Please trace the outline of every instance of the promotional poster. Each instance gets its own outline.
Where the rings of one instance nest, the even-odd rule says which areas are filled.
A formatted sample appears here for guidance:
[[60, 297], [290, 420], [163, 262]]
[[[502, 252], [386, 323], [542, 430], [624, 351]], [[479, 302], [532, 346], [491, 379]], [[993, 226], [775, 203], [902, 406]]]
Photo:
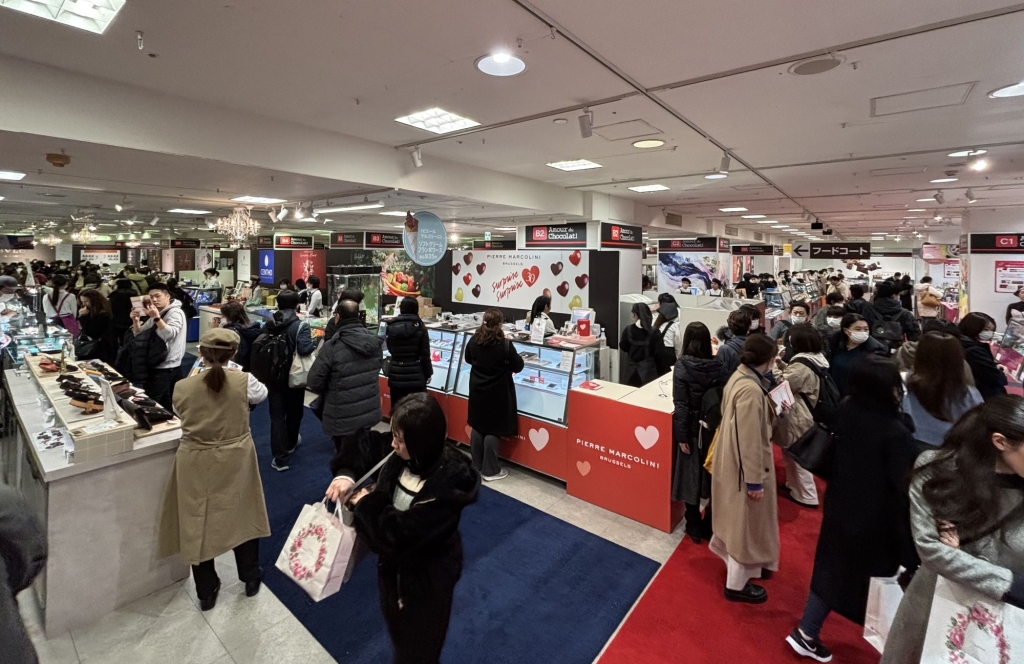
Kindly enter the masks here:
[[692, 286], [704, 290], [711, 288], [711, 280], [716, 278], [725, 282], [728, 278], [726, 265], [719, 253], [705, 251], [667, 252], [659, 249], [657, 279], [658, 289], [663, 292], [674, 292], [679, 290], [682, 278], [688, 278]]
[[299, 279], [306, 281], [310, 275], [317, 275], [321, 280], [321, 284], [325, 285], [326, 263], [326, 250], [320, 250], [304, 249], [292, 251], [292, 265], [291, 282], [294, 284]]
[[407, 215], [404, 225], [403, 236], [403, 245], [406, 252], [412, 261], [419, 265], [430, 266], [434, 265], [442, 259], [447, 249], [448, 241], [446, 229], [442, 221], [433, 213], [422, 211], [412, 215]]
[[573, 308], [587, 307], [589, 302], [589, 255], [587, 251], [571, 251], [499, 252], [455, 251], [452, 258], [453, 264], [452, 297], [455, 302], [530, 310], [535, 299], [542, 294], [552, 297], [552, 312], [569, 314]]

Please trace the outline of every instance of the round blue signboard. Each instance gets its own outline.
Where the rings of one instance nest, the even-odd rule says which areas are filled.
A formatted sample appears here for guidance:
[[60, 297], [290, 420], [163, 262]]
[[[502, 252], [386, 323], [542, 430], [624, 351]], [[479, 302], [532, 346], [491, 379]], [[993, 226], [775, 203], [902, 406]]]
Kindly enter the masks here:
[[447, 232], [443, 223], [434, 213], [422, 211], [413, 215], [412, 219], [407, 217], [404, 225], [403, 242], [405, 251], [414, 263], [424, 266], [431, 266], [440, 261], [448, 247]]

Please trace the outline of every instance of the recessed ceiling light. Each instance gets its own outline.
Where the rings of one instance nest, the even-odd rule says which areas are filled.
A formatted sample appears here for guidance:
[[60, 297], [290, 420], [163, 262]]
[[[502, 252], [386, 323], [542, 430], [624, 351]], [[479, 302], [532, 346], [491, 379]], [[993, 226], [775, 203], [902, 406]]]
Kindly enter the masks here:
[[775, 220], [764, 220], [756, 222], [759, 224], [777, 224], [779, 223]]
[[127, 0], [0, 0], [0, 6], [6, 6], [15, 10], [98, 34], [102, 34], [123, 6]]
[[927, 198], [917, 199], [916, 203], [917, 202], [933, 202], [935, 201], [934, 197], [931, 197]]
[[723, 208], [719, 208], [719, 211], [728, 213], [731, 212], [745, 212], [749, 210], [745, 207], [727, 207]]
[[669, 190], [669, 187], [661, 184], [654, 184], [650, 185], [644, 185], [633, 187], [628, 187], [629, 190], [640, 193], [648, 193]]
[[924, 212], [927, 210], [923, 209], [909, 209], [908, 212]]
[[25, 173], [18, 172], [12, 171], [4, 171], [0, 170], [0, 180], [15, 181], [19, 181], [25, 177]]
[[212, 212], [208, 210], [204, 210], [181, 208], [176, 208], [168, 210], [169, 213], [188, 214], [211, 214]]
[[917, 219], [920, 217], [914, 216], [905, 216], [904, 219]]
[[5, 197], [1, 196], [0, 197], [0, 201], [4, 200]]
[[562, 125], [567, 124], [568, 120], [565, 118], [557, 118], [553, 120], [553, 124]]
[[263, 197], [257, 196], [242, 196], [231, 199], [232, 202], [256, 204], [267, 204], [267, 205], [283, 203], [285, 199]]
[[958, 181], [958, 178], [954, 177], [946, 177], [942, 178], [938, 178], [929, 181], [932, 183], [946, 183]]
[[970, 170], [978, 172], [986, 170], [990, 165], [988, 159], [981, 158], [976, 160], [969, 165]]
[[381, 202], [377, 201], [378, 202], [366, 202], [354, 204], [346, 206], [339, 206], [320, 208], [316, 209], [316, 213], [323, 214], [338, 212], [348, 212], [382, 208], [385, 205]]
[[481, 123], [474, 121], [436, 107], [430, 109], [395, 119], [395, 121], [428, 131], [437, 134], [444, 134], [477, 126]]
[[704, 176], [705, 179], [711, 180], [724, 179], [728, 177], [728, 174], [717, 173], [713, 173]]
[[598, 168], [602, 168], [603, 166], [594, 162], [584, 159], [578, 159], [576, 160], [570, 160], [548, 163], [546, 165], [553, 168], [564, 171], [573, 171], [593, 169]]
[[521, 73], [526, 70], [526, 65], [524, 61], [517, 57], [513, 56], [506, 52], [497, 52], [481, 58], [477, 60], [476, 65], [479, 71], [488, 75], [502, 77], [514, 76]]
[[404, 224], [400, 224], [398, 225], [391, 226], [394, 228], [404, 228]]
[[519, 229], [516, 227], [496, 227], [495, 230], [502, 231], [515, 231]]
[[788, 229], [791, 227], [783, 225], [779, 225], [774, 227], [774, 230], [779, 230]]
[[1017, 83], [994, 90], [987, 95], [991, 98], [1006, 98], [1024, 95], [1024, 81]]
[[742, 215], [742, 218], [747, 219], [761, 219], [766, 217], [766, 215], [758, 214], [753, 214], [749, 215]]
[[665, 141], [657, 139], [648, 139], [644, 140], [639, 140], [633, 143], [633, 147], [641, 149], [647, 149], [660, 147], [664, 145]]
[[399, 216], [404, 217], [407, 215], [407, 211], [396, 210], [391, 210], [385, 211], [379, 213], [380, 215], [387, 216]]
[[976, 150], [964, 150], [950, 153], [946, 156], [953, 157], [964, 157], [981, 155], [986, 153], [987, 151], [983, 149]]

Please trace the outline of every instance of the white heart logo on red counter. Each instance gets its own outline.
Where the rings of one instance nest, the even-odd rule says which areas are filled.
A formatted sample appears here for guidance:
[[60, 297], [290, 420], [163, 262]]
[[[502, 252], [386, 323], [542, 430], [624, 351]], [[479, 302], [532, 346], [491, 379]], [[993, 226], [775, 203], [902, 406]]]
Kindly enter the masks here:
[[546, 428], [534, 429], [531, 428], [528, 433], [530, 442], [538, 452], [544, 449], [547, 445], [549, 441], [549, 433]]
[[591, 464], [587, 461], [577, 461], [576, 466], [581, 476], [586, 476], [590, 472], [591, 468]]
[[654, 426], [652, 425], [645, 428], [640, 426], [636, 427], [634, 433], [637, 440], [642, 447], [646, 450], [650, 449], [657, 443], [659, 436], [659, 430]]

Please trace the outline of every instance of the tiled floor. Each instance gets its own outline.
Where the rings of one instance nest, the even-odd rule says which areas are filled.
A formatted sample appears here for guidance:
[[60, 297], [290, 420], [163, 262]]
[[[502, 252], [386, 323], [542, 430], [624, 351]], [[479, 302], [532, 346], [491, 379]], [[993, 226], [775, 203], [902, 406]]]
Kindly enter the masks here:
[[[20, 609], [43, 664], [317, 664], [335, 661], [265, 586], [255, 598], [245, 598], [243, 585], [236, 580], [233, 556], [230, 552], [216, 560], [223, 586], [215, 609], [201, 613], [191, 580], [181, 582], [115, 611], [88, 628], [68, 632], [46, 640], [42, 634], [38, 609], [31, 591], [19, 595]], [[664, 562], [683, 538], [681, 527], [671, 536], [566, 495], [564, 484], [520, 468], [510, 467], [508, 477], [487, 486], [654, 560]]]

